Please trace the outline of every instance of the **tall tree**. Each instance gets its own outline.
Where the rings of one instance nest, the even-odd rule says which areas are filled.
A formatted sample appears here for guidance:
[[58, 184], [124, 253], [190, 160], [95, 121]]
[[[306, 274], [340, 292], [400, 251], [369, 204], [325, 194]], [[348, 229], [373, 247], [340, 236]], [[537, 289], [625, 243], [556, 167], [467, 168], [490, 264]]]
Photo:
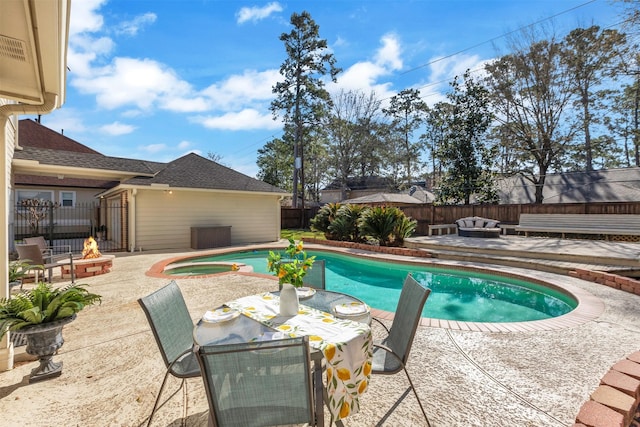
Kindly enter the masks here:
[[420, 158], [421, 146], [420, 140], [414, 142], [413, 137], [414, 132], [418, 130], [424, 122], [427, 105], [420, 97], [420, 92], [416, 89], [405, 89], [390, 99], [389, 107], [382, 111], [390, 117], [392, 129], [397, 137], [398, 149], [396, 150], [398, 157], [397, 161], [404, 166], [404, 175], [402, 179], [408, 186], [412, 181], [414, 173], [419, 174], [422, 166]]
[[437, 193], [437, 202], [442, 203], [459, 203], [470, 204], [472, 194], [476, 196], [480, 202], [497, 202], [497, 193], [494, 188], [491, 167], [494, 160], [496, 150], [486, 146], [484, 137], [493, 119], [490, 109], [489, 91], [479, 82], [472, 79], [468, 69], [463, 76], [464, 82], [461, 84], [457, 76], [451, 84], [452, 91], [447, 94], [450, 104], [443, 118], [444, 130], [445, 135], [440, 153], [440, 159], [445, 169], [445, 172]]
[[511, 49], [513, 53], [500, 58], [484, 67], [488, 73], [486, 82], [492, 96], [496, 117], [502, 125], [502, 129], [512, 141], [513, 156], [517, 163], [515, 170], [511, 171], [520, 174], [535, 185], [535, 203], [542, 203], [544, 186], [547, 174], [551, 167], [558, 162], [568, 145], [572, 143], [576, 129], [566, 119], [566, 110], [572, 95], [571, 89], [572, 85], [571, 77], [560, 64], [561, 54], [560, 45], [553, 36], [543, 40], [536, 40], [535, 34], [523, 33], [519, 43], [513, 43]]
[[363, 173], [369, 168], [377, 146], [374, 136], [374, 126], [376, 122], [376, 116], [380, 110], [380, 102], [372, 91], [368, 96], [362, 92], [352, 91], [342, 91], [334, 97], [331, 110], [325, 127], [328, 135], [329, 153], [331, 169], [342, 188], [342, 199], [346, 199], [347, 179], [359, 172]]
[[308, 12], [304, 11], [300, 14], [293, 13], [290, 21], [293, 27], [291, 32], [281, 34], [280, 39], [284, 43], [287, 54], [287, 58], [280, 67], [280, 73], [284, 79], [273, 86], [273, 93], [277, 95], [271, 104], [271, 109], [274, 115], [274, 119], [281, 113], [285, 125], [293, 128], [294, 142], [293, 146], [295, 167], [293, 173], [293, 207], [298, 207], [298, 182], [300, 178], [302, 193], [302, 205], [304, 209], [304, 142], [305, 128], [319, 123], [328, 103], [330, 103], [330, 96], [324, 87], [324, 83], [321, 77], [328, 74], [332, 81], [336, 81], [336, 76], [341, 70], [335, 67], [335, 58], [327, 49], [327, 41], [319, 38], [319, 27], [313, 20]]
[[578, 28], [572, 31], [565, 37], [562, 50], [562, 63], [567, 68], [567, 72], [574, 76], [572, 83], [572, 89], [577, 97], [578, 114], [584, 139], [584, 156], [585, 168], [588, 172], [593, 170], [593, 153], [591, 129], [594, 124], [602, 123], [597, 111], [605, 111], [601, 103], [600, 108], [596, 105], [605, 98], [607, 91], [602, 87], [603, 79], [614, 75], [617, 68], [614, 63], [620, 58], [620, 52], [625, 44], [625, 36], [614, 29], [601, 30], [599, 26], [592, 26], [588, 28]]
[[258, 150], [257, 163], [259, 170], [257, 174], [258, 179], [288, 191], [292, 191], [292, 185], [291, 178], [293, 171], [293, 152], [292, 147], [293, 145], [292, 138], [285, 132], [284, 139], [276, 138], [270, 141], [263, 147]]

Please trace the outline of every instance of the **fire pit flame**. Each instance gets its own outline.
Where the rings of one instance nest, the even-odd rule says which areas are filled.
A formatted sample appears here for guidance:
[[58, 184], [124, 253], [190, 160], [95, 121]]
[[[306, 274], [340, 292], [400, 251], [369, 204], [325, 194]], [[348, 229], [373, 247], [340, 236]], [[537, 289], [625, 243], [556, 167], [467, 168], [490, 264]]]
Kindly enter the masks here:
[[88, 259], [99, 258], [103, 255], [98, 251], [98, 245], [94, 238], [90, 236], [89, 238], [85, 239], [84, 243], [84, 247], [82, 253], [82, 259]]

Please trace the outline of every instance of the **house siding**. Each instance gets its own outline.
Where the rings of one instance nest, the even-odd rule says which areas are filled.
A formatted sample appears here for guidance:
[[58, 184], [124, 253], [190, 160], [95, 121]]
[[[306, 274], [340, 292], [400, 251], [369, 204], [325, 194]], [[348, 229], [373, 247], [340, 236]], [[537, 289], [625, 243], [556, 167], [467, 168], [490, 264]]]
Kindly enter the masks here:
[[269, 195], [179, 190], [173, 190], [171, 194], [167, 191], [159, 190], [138, 190], [135, 203], [136, 228], [135, 243], [137, 249], [148, 250], [191, 248], [191, 227], [200, 226], [231, 226], [231, 245], [274, 241], [279, 238], [280, 226], [280, 204], [277, 196]]

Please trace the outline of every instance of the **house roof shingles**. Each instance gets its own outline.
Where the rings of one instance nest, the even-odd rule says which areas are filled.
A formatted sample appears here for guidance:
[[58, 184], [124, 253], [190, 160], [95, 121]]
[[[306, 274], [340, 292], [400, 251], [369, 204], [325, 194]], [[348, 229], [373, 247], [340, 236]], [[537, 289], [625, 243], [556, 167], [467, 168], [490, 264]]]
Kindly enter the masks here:
[[[106, 156], [79, 143], [30, 120], [21, 120], [19, 138], [21, 149], [14, 152], [14, 159], [35, 161], [43, 165], [122, 172], [121, 184], [132, 186], [151, 186], [151, 184], [166, 185], [172, 187], [202, 189], [274, 193], [290, 194], [284, 190], [236, 171], [193, 153], [188, 154], [169, 163], [165, 163]], [[18, 175], [23, 177], [24, 184], [41, 185], [52, 185], [50, 181], [58, 178], [48, 177], [38, 178], [32, 175]], [[103, 180], [96, 180], [96, 188], [105, 188]], [[63, 181], [57, 180], [54, 185], [60, 186]], [[75, 184], [80, 185], [82, 180], [78, 178]], [[117, 182], [112, 182], [111, 188], [117, 185]]]
[[91, 154], [100, 154], [100, 153], [76, 141], [50, 129], [30, 119], [24, 119], [19, 121], [19, 139], [20, 145], [33, 147], [37, 148], [86, 153]]
[[128, 179], [122, 184], [135, 185], [165, 184], [173, 187], [243, 191], [285, 193], [287, 192], [274, 186], [250, 177], [193, 153], [188, 154], [169, 163], [153, 177], [137, 177]]

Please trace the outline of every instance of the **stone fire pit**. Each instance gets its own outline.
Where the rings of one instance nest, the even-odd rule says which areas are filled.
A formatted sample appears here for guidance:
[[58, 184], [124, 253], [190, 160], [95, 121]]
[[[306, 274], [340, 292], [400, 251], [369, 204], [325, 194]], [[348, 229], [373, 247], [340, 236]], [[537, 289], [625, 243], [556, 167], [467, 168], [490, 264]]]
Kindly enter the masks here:
[[[114, 255], [102, 255], [98, 258], [85, 259], [79, 258], [73, 260], [73, 264], [75, 276], [75, 279], [89, 277], [109, 273], [113, 265]], [[63, 279], [70, 279], [71, 275], [70, 264], [61, 265]]]
[[[113, 265], [113, 259], [116, 257], [112, 255], [103, 255], [99, 252], [97, 243], [91, 236], [84, 241], [84, 247], [81, 258], [73, 259], [74, 278], [84, 278], [109, 273]], [[63, 279], [72, 277], [71, 272], [71, 264], [61, 265], [61, 275]]]

